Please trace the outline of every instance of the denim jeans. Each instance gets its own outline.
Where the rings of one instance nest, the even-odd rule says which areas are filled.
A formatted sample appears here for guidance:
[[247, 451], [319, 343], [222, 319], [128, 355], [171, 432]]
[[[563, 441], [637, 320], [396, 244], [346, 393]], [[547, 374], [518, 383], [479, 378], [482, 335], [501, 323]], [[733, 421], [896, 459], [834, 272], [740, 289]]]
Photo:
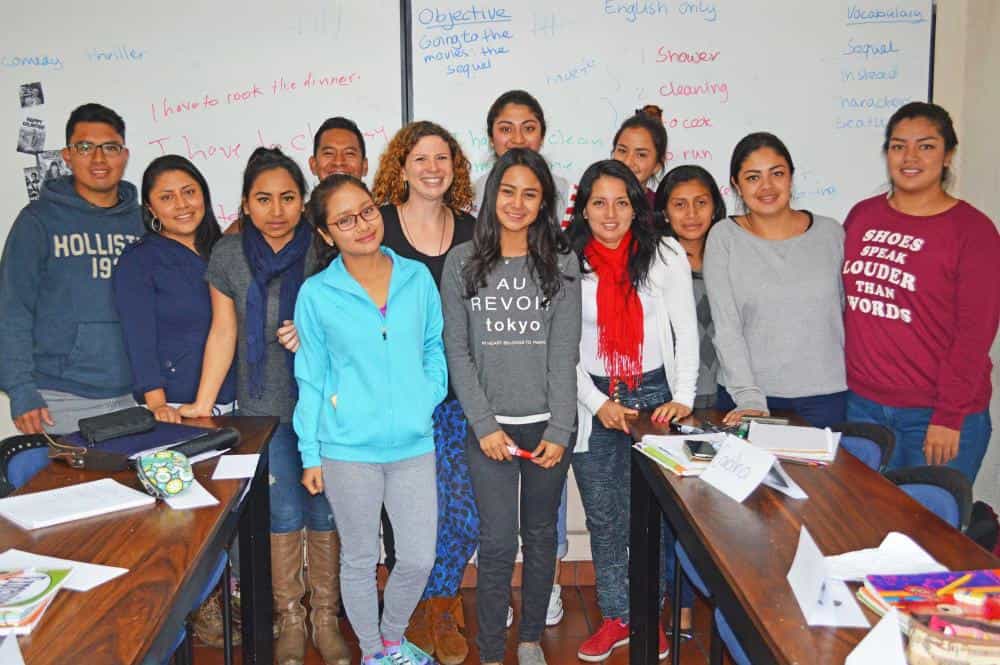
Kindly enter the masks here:
[[301, 482], [303, 471], [301, 458], [298, 448], [298, 439], [290, 423], [280, 423], [276, 429], [268, 446], [268, 453], [270, 477], [269, 491], [270, 507], [270, 532], [277, 534], [298, 531], [304, 527], [313, 531], [330, 531], [335, 529], [332, 511], [324, 493], [310, 495]]
[[[847, 399], [847, 416], [850, 421], [869, 422], [887, 426], [895, 434], [895, 448], [888, 465], [888, 469], [923, 465], [927, 464], [923, 449], [926, 432], [933, 412], [933, 408], [885, 406], [849, 391]], [[992, 431], [991, 421], [988, 409], [965, 416], [960, 433], [958, 455], [946, 465], [961, 472], [974, 482], [987, 449]]]
[[[791, 411], [795, 413], [813, 427], [822, 428], [844, 422], [846, 418], [846, 391], [836, 393], [789, 398], [766, 396], [768, 409], [772, 411]], [[726, 389], [721, 384], [718, 388], [716, 408], [722, 411], [727, 412], [736, 408], [735, 403]]]
[[[518, 629], [518, 642], [538, 642], [545, 625], [545, 618], [554, 576], [557, 545], [556, 525], [558, 508], [572, 453], [573, 437], [560, 463], [550, 469], [544, 469], [531, 461], [517, 457], [510, 461], [499, 462], [486, 457], [477, 438], [469, 427], [466, 446], [467, 459], [480, 517], [479, 565], [477, 587], [478, 644], [481, 662], [504, 661], [505, 623], [511, 592], [510, 583], [518, 548], [518, 530], [521, 536], [523, 559], [522, 594], [522, 616]], [[521, 425], [502, 425], [503, 429], [521, 449], [531, 451], [538, 446], [547, 424], [541, 422]]]
[[[594, 415], [588, 451], [574, 454], [572, 464], [585, 511], [586, 523], [590, 536], [593, 563], [595, 568], [597, 600], [603, 616], [627, 621], [629, 617], [628, 548], [629, 542], [630, 499], [631, 437], [622, 431], [606, 429]], [[663, 369], [658, 369], [643, 375], [641, 385], [633, 392], [619, 392], [619, 399], [624, 406], [648, 411], [668, 401], [671, 397]], [[661, 525], [661, 542], [662, 558], [660, 576], [659, 599], [667, 589], [672, 593], [675, 536], [665, 519]], [[693, 594], [690, 584], [685, 583], [681, 591], [683, 607], [691, 607]], [[594, 376], [595, 385], [605, 394], [609, 394], [608, 378]]]

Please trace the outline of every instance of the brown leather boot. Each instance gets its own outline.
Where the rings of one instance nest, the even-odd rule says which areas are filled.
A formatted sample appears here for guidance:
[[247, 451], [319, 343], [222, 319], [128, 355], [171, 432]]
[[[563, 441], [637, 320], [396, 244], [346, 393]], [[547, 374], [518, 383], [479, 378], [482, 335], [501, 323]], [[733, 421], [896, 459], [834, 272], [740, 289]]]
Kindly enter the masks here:
[[468, 644], [464, 635], [460, 632], [458, 618], [463, 617], [461, 596], [450, 597], [436, 597], [428, 600], [428, 622], [430, 623], [434, 646], [434, 654], [437, 661], [443, 665], [461, 665], [465, 660], [468, 654]]
[[302, 535], [300, 531], [270, 535], [273, 598], [279, 634], [275, 650], [275, 660], [278, 665], [302, 665], [305, 655], [307, 637], [306, 632], [305, 617], [306, 613], [301, 601], [305, 593], [305, 587], [302, 574], [303, 557], [302, 552]]
[[428, 620], [428, 601], [420, 600], [417, 605], [412, 614], [407, 628], [405, 632], [405, 638], [432, 657], [434, 654], [434, 641], [430, 624]]
[[340, 601], [340, 541], [336, 531], [307, 531], [307, 552], [312, 632], [313, 643], [323, 658], [325, 665], [350, 665], [350, 653], [340, 631], [338, 616]]

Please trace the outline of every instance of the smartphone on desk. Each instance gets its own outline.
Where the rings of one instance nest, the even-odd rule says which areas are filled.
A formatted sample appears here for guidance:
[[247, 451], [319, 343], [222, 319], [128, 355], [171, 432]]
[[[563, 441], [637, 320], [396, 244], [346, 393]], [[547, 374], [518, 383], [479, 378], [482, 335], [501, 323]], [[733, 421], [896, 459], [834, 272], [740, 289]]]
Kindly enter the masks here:
[[683, 444], [686, 455], [693, 461], [711, 461], [714, 457], [716, 453], [716, 449], [712, 443], [708, 441], [686, 439]]

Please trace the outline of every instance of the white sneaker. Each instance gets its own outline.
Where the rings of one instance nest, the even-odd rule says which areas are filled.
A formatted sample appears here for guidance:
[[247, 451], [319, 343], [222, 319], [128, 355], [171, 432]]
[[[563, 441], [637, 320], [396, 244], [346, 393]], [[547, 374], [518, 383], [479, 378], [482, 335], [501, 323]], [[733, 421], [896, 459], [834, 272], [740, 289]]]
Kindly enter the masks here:
[[553, 626], [558, 624], [562, 619], [564, 615], [564, 610], [561, 595], [561, 585], [557, 584], [553, 584], [547, 609], [545, 622], [546, 626]]
[[506, 623], [506, 627], [509, 628], [513, 625], [514, 614], [512, 606], [509, 605], [507, 614]]

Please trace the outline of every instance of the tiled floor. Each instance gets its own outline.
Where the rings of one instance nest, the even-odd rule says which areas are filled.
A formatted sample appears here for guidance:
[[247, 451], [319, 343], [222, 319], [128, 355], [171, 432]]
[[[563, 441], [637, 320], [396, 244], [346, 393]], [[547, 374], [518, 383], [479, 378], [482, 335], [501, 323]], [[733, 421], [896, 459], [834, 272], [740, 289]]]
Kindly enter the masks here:
[[[542, 643], [549, 665], [581, 665], [575, 654], [580, 644], [601, 621], [600, 613], [597, 606], [594, 586], [580, 586], [563, 584], [562, 595], [565, 612], [564, 618], [559, 625], [546, 629], [543, 635]], [[708, 635], [709, 609], [700, 600], [696, 600], [695, 613], [695, 639], [682, 644], [682, 665], [706, 665], [708, 661], [709, 640]], [[475, 647], [476, 621], [476, 595], [474, 589], [468, 587], [462, 591], [467, 622], [467, 633], [470, 637], [470, 654], [465, 663], [471, 664], [478, 663], [478, 652]], [[220, 665], [222, 661], [222, 651], [199, 646], [195, 651], [195, 665]], [[513, 603], [515, 607], [515, 625], [509, 633], [506, 665], [516, 665], [516, 622], [519, 611], [519, 591], [515, 589]], [[606, 662], [610, 665], [628, 665], [628, 648], [620, 648]], [[357, 640], [344, 620], [345, 636], [354, 651], [355, 664], [359, 659]], [[323, 665], [318, 653], [310, 647], [304, 665]], [[240, 663], [238, 648], [233, 662]]]

